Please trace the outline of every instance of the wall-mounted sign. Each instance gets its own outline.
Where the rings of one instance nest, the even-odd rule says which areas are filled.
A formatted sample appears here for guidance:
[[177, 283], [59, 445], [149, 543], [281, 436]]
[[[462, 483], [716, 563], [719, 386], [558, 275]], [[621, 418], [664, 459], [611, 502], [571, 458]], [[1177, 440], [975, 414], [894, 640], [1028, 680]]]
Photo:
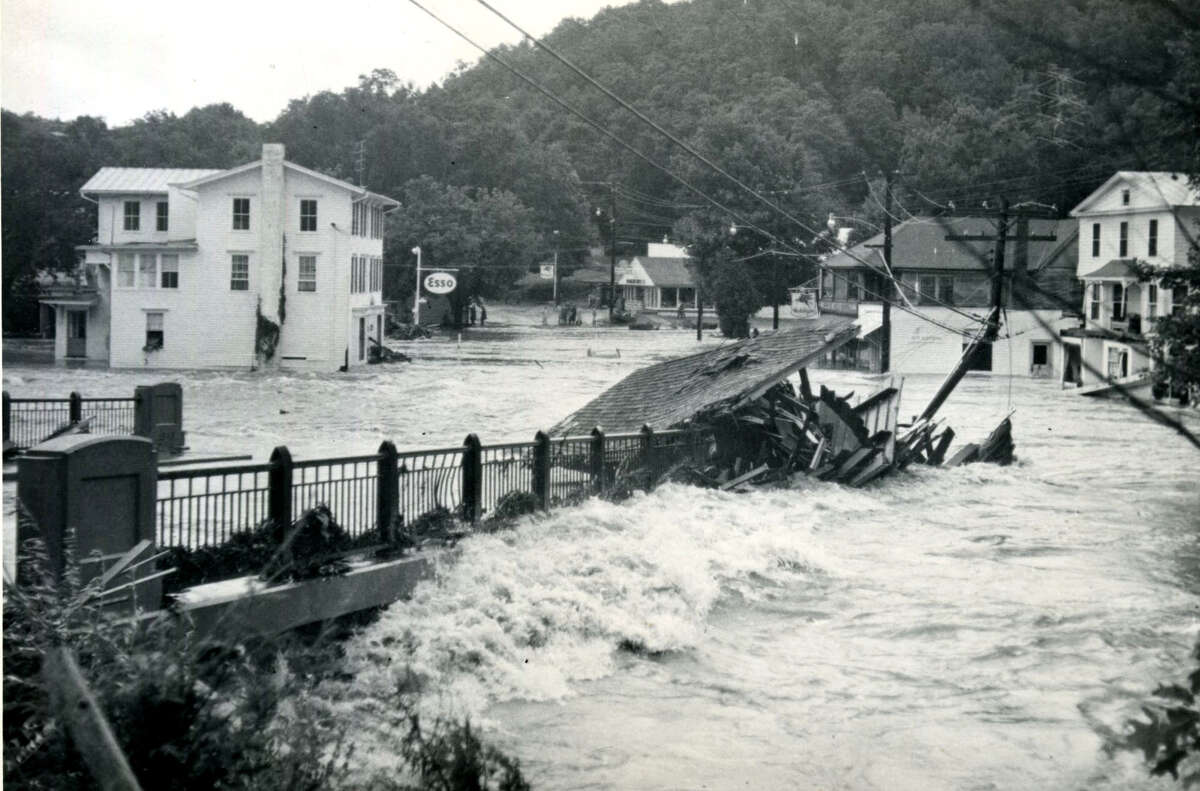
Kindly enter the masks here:
[[540, 267], [540, 278], [550, 280], [554, 279], [554, 274], [555, 266], [552, 264], [542, 264]]
[[424, 279], [424, 286], [427, 291], [434, 294], [447, 294], [455, 290], [457, 286], [457, 280], [453, 274], [446, 272], [434, 272], [427, 275]]

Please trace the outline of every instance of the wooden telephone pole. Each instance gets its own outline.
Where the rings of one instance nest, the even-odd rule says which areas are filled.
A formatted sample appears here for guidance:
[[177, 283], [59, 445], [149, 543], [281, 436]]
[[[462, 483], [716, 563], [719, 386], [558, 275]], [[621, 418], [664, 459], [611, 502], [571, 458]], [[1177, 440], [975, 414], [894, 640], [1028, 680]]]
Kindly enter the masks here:
[[[947, 234], [946, 241], [994, 241], [993, 266], [990, 299], [991, 307], [986, 323], [984, 333], [975, 339], [964, 351], [957, 366], [949, 375], [919, 418], [923, 420], [931, 419], [968, 370], [977, 351], [985, 344], [990, 344], [998, 337], [1001, 312], [1007, 302], [1004, 287], [1006, 242], [1011, 239], [1016, 242], [1019, 250], [1027, 250], [1028, 241], [1056, 241], [1056, 235], [1030, 235], [1028, 218], [1045, 216], [1045, 211], [1021, 209], [1011, 213], [1008, 200], [1001, 198], [997, 231], [994, 236], [985, 234]], [[1012, 214], [1016, 214], [1017, 236], [1008, 237], [1008, 227]], [[1019, 261], [1022, 266], [1026, 266], [1026, 261]]]

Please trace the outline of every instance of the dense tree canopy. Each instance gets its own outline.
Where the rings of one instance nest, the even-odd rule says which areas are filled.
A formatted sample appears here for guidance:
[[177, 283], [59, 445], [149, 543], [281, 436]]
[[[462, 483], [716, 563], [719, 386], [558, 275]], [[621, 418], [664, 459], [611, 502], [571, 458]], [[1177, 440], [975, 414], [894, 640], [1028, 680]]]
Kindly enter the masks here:
[[[1117, 168], [1194, 170], [1200, 85], [1196, 43], [1200, 17], [1194, 0], [1070, 0], [1050, 6], [1036, 0], [697, 0], [672, 4], [646, 0], [560, 23], [545, 41], [654, 120], [784, 208], [794, 220], [766, 207], [679, 149], [529, 42], [497, 49], [497, 55], [732, 211], [783, 239], [810, 238], [831, 211], [879, 224], [883, 214], [879, 191], [867, 182], [887, 170], [899, 172], [896, 217], [975, 207], [998, 194], [1055, 205], [1064, 213]], [[489, 59], [420, 92], [387, 69], [376, 69], [339, 93], [326, 91], [292, 100], [276, 120], [259, 126], [227, 104], [197, 108], [181, 116], [154, 111], [129, 126], [110, 128], [93, 117], [66, 122], [3, 113], [4, 284], [6, 295], [36, 270], [72, 268], [75, 246], [93, 234], [88, 204], [77, 197], [78, 186], [100, 165], [225, 167], [254, 158], [263, 140], [285, 142], [289, 159], [400, 198], [422, 177], [478, 200], [497, 191], [523, 208], [534, 231], [514, 234], [526, 247], [510, 247], [510, 269], [521, 270], [546, 255], [545, 239], [555, 230], [574, 242], [564, 253], [564, 265], [601, 230], [588, 219], [615, 194], [619, 253], [668, 234], [692, 211], [724, 212], [606, 137]], [[779, 298], [752, 263], [746, 264], [762, 300]], [[748, 256], [750, 242], [735, 242], [734, 258]], [[398, 272], [388, 298], [404, 294]]]

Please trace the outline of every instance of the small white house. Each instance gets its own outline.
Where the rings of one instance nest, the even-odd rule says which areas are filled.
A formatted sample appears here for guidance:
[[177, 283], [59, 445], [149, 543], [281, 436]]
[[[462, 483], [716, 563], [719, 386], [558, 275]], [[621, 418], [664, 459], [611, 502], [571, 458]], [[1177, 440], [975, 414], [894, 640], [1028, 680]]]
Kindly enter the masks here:
[[56, 310], [57, 329], [56, 358], [82, 357], [120, 367], [187, 368], [247, 368], [268, 364], [329, 371], [366, 362], [372, 342], [382, 339], [384, 324], [382, 293], [384, 218], [399, 202], [286, 161], [282, 144], [266, 144], [261, 159], [226, 171], [104, 167], [82, 186], [81, 194], [98, 205], [98, 230], [95, 242], [80, 247], [90, 290], [44, 301]]
[[[647, 244], [647, 255], [620, 261], [616, 267], [616, 284], [628, 310], [678, 310], [681, 305], [685, 310], [697, 308], [697, 292], [695, 272], [685, 249], [678, 246], [664, 242]], [[710, 304], [711, 300], [706, 300], [706, 307]]]
[[1200, 195], [1191, 186], [1186, 175], [1167, 172], [1118, 171], [1070, 212], [1078, 221], [1078, 276], [1085, 286], [1083, 303], [1084, 327], [1063, 332], [1068, 357], [1074, 364], [1067, 367], [1070, 383], [1085, 385], [1132, 376], [1152, 369], [1149, 347], [1156, 319], [1173, 311], [1171, 291], [1153, 279], [1139, 281], [1138, 264], [1160, 269], [1186, 265], [1200, 214]]

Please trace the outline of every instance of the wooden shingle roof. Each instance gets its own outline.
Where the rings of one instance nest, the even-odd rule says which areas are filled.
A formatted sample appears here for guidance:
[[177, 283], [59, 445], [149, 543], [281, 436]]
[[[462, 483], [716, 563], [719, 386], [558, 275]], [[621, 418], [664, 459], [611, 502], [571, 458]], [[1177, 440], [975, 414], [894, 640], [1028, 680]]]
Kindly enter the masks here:
[[657, 431], [687, 424], [697, 413], [755, 398], [771, 386], [809, 364], [825, 352], [837, 348], [855, 337], [859, 329], [852, 319], [830, 322], [818, 321], [801, 328], [765, 334], [685, 357], [656, 364], [634, 372], [550, 430], [552, 436], [583, 436], [597, 426], [609, 433], [637, 432], [644, 423]]

